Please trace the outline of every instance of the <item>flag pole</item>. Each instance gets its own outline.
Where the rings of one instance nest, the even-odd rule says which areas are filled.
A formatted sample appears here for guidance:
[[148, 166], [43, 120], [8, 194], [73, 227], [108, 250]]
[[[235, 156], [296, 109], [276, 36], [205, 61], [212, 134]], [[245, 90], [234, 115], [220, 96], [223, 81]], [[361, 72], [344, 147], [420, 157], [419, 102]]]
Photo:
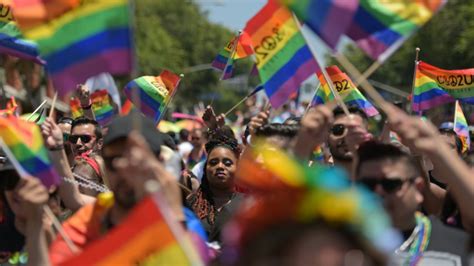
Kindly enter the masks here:
[[226, 65], [220, 78], [220, 80], [223, 80], [226, 73], [227, 68], [229, 65], [229, 64], [234, 58], [235, 53], [237, 49], [237, 46], [239, 42], [241, 34], [242, 34], [242, 30], [240, 30], [239, 29], [238, 34], [233, 43], [233, 45], [232, 50], [230, 54], [230, 58], [227, 60]]
[[413, 112], [413, 108], [412, 110], [414, 99], [414, 92], [416, 85], [416, 77], [419, 61], [419, 56], [420, 48], [418, 47], [416, 47], [415, 52], [416, 52], [415, 57], [413, 77], [412, 84], [411, 102], [410, 110], [410, 114], [414, 113]]
[[366, 79], [374, 73], [381, 65], [381, 64], [378, 60], [374, 62], [369, 68], [365, 70], [363, 74], [360, 78], [356, 80], [355, 84], [354, 84], [356, 88], [360, 83], [361, 83], [363, 78]]
[[319, 67], [320, 68], [325, 79], [338, 104], [340, 105], [344, 112], [347, 116], [350, 116], [350, 113], [346, 105], [342, 100], [340, 96], [336, 91], [334, 87], [333, 83], [328, 74], [325, 67], [321, 63], [316, 55], [316, 53], [312, 48], [307, 39], [304, 33], [301, 29], [301, 25], [295, 14], [292, 11], [293, 18], [303, 38], [308, 46], [310, 51]]
[[312, 106], [312, 102], [313, 100], [316, 96], [318, 92], [321, 87], [321, 83], [319, 83], [318, 86], [317, 86], [312, 98], [311, 97], [311, 101], [306, 108], [305, 112], [303, 113], [306, 114]]
[[236, 104], [232, 107], [225, 113], [224, 112], [224, 116], [226, 116], [232, 112], [234, 110], [241, 104], [248, 99], [260, 91], [262, 89], [259, 89], [260, 86], [264, 86], [263, 85], [259, 85], [251, 92], [242, 99]]
[[50, 109], [49, 117], [52, 118], [54, 113], [56, 102], [58, 94], [57, 90], [56, 93], [54, 95]]
[[47, 100], [45, 100], [32, 112], [34, 113], [32, 113], [27, 117], [26, 121], [29, 121], [34, 115], [35, 114], [47, 103]]

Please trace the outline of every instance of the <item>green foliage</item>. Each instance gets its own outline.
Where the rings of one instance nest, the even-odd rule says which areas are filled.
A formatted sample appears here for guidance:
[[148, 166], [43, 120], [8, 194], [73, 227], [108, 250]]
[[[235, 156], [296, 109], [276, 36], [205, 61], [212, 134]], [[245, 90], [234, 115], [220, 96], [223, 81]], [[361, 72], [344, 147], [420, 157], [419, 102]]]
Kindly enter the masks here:
[[[209, 22], [205, 13], [200, 10], [196, 3], [188, 0], [141, 0], [135, 2], [135, 40], [138, 63], [138, 75], [157, 75], [165, 68], [177, 73], [185, 73], [186, 68], [197, 65], [210, 64], [218, 53], [232, 36], [232, 32], [223, 26]], [[226, 97], [222, 97], [232, 106], [232, 98], [238, 99], [239, 94], [230, 92], [234, 96], [229, 98], [225, 85], [219, 81], [220, 73], [212, 70], [204, 70], [197, 72], [185, 74], [185, 77], [173, 102], [173, 106], [190, 106], [199, 102], [200, 97], [212, 93], [226, 91]], [[236, 74], [250, 72], [251, 64], [247, 62], [239, 62], [238, 67], [235, 71]]]

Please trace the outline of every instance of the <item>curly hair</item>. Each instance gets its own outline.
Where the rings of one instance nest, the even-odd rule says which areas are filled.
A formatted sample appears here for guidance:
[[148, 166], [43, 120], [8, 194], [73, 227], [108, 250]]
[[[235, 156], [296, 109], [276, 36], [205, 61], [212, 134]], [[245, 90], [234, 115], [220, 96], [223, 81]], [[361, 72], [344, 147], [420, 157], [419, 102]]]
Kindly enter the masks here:
[[[207, 218], [208, 224], [213, 225], [214, 223], [216, 210], [211, 189], [208, 180], [207, 175], [205, 169], [204, 172], [201, 184], [197, 191], [192, 195], [190, 195], [190, 203], [191, 207], [200, 220]], [[237, 159], [240, 154], [240, 148], [236, 139], [224, 134], [213, 134], [211, 139], [205, 144], [206, 151], [208, 155], [217, 147], [223, 147], [231, 150], [235, 155]], [[207, 159], [203, 167], [206, 168], [207, 164]]]

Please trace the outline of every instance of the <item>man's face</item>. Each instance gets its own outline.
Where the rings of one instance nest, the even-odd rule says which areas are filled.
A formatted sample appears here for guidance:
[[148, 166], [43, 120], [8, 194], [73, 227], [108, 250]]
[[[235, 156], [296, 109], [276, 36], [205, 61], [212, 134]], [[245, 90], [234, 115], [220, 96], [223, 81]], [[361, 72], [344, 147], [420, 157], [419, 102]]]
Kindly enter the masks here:
[[423, 201], [423, 197], [421, 193], [417, 188], [422, 182], [420, 177], [411, 176], [410, 171], [403, 160], [394, 161], [387, 159], [375, 160], [363, 162], [356, 178], [356, 181], [366, 185], [382, 198], [386, 211], [390, 216], [395, 227], [403, 230], [403, 224], [413, 219], [415, 212]]
[[102, 156], [104, 160], [106, 168], [108, 181], [109, 181], [110, 188], [114, 195], [115, 201], [117, 205], [124, 209], [130, 209], [134, 207], [137, 202], [137, 198], [134, 192], [133, 187], [128, 178], [126, 177], [132, 173], [126, 173], [115, 171], [113, 165], [113, 161], [123, 156], [124, 152], [125, 152], [123, 148], [126, 144], [126, 139], [122, 140], [119, 140], [108, 145], [103, 147], [102, 152]]
[[204, 143], [203, 136], [202, 132], [199, 130], [194, 130], [191, 134], [190, 136], [190, 140], [191, 144], [195, 147], [200, 147]]
[[94, 150], [96, 148], [97, 140], [94, 130], [95, 130], [95, 126], [92, 124], [82, 124], [74, 127], [69, 138], [70, 142], [72, 145], [74, 154], [79, 155], [90, 150]]
[[345, 115], [341, 115], [336, 117], [332, 126], [329, 136], [328, 140], [328, 144], [331, 154], [335, 160], [346, 161], [351, 161], [353, 156], [352, 152], [349, 149], [346, 143], [345, 138], [347, 131], [347, 126], [352, 119], [366, 129], [367, 129], [367, 125], [364, 121], [362, 117], [358, 115], [352, 115], [351, 118]]

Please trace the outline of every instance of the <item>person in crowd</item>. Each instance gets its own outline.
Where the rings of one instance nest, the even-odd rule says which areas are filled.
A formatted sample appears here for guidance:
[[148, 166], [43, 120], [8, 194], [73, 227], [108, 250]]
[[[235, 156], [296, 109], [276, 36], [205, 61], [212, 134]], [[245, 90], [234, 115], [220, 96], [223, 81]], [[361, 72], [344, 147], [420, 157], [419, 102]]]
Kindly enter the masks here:
[[186, 162], [189, 155], [189, 154], [193, 148], [193, 146], [189, 141], [189, 131], [186, 129], [181, 129], [179, 133], [179, 140], [178, 149], [179, 153], [185, 162]]
[[290, 125], [284, 124], [272, 123], [270, 124], [266, 124], [256, 129], [255, 136], [256, 139], [264, 139], [265, 142], [275, 147], [280, 149], [287, 150], [290, 146], [294, 138], [298, 132], [299, 126], [295, 124]]
[[72, 118], [68, 117], [62, 117], [57, 120], [57, 124], [61, 130], [63, 134], [64, 144], [65, 151], [68, 158], [69, 163], [71, 166], [74, 162], [74, 155], [72, 149], [71, 143], [69, 141], [69, 137], [71, 133], [72, 124], [74, 120]]
[[234, 175], [237, 167], [240, 150], [236, 139], [222, 134], [215, 134], [205, 145], [208, 156], [205, 165], [205, 169], [201, 184], [197, 191], [189, 196], [187, 202], [192, 209], [201, 221], [206, 231], [211, 242], [215, 241], [220, 242], [221, 240], [220, 236], [222, 228], [226, 222], [230, 219], [231, 214], [235, 211], [242, 197], [240, 194], [235, 191]]
[[204, 146], [206, 142], [206, 137], [204, 129], [198, 128], [191, 130], [190, 139], [190, 141], [193, 147], [193, 148], [189, 154], [188, 160], [187, 160], [186, 164], [188, 169], [192, 169], [195, 165], [202, 161], [206, 161], [206, 152]]
[[[462, 260], [466, 264], [466, 250], [468, 242], [468, 235], [461, 231], [444, 226], [437, 218], [425, 216], [418, 210], [423, 201], [423, 196], [422, 192], [424, 184], [420, 170], [414, 160], [410, 155], [394, 145], [371, 141], [361, 144], [357, 152], [356, 177], [356, 182], [364, 185], [379, 195], [383, 200], [386, 210], [390, 216], [393, 225], [403, 233], [405, 241], [395, 252], [395, 259], [400, 264], [421, 262], [417, 265], [431, 265], [436, 262], [440, 264], [451, 262], [457, 262], [453, 265], [461, 265]], [[420, 243], [419, 249], [414, 247]]]
[[[80, 182], [85, 182], [100, 185], [104, 184], [108, 186], [106, 175], [105, 177], [104, 163], [99, 153], [103, 145], [102, 132], [100, 126], [96, 121], [85, 117], [79, 117], [73, 121], [71, 129], [71, 134], [69, 137], [69, 142], [71, 143], [75, 157], [74, 163], [72, 167], [74, 173], [80, 176], [75, 178]], [[95, 196], [99, 193], [97, 191], [82, 187], [80, 187], [81, 193], [93, 196]]]

